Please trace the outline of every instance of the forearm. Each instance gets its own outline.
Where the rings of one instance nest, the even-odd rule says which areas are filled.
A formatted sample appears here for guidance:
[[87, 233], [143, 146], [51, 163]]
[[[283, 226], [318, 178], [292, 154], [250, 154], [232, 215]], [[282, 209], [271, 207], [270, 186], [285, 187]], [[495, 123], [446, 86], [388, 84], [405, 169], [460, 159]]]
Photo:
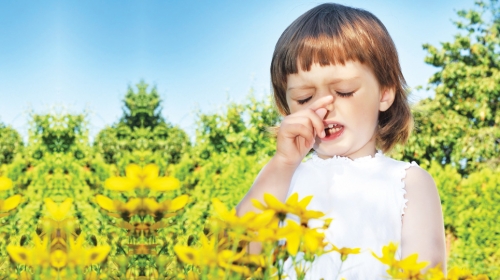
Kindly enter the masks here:
[[287, 193], [290, 186], [291, 180], [297, 166], [284, 163], [279, 156], [274, 156], [269, 162], [261, 171], [254, 182], [251, 188], [236, 208], [238, 216], [241, 216], [250, 211], [254, 211], [258, 212], [259, 210], [253, 206], [252, 199], [256, 199], [262, 202], [265, 193], [269, 193], [284, 202], [286, 198]]
[[[286, 195], [290, 186], [291, 180], [297, 166], [290, 165], [283, 163], [279, 156], [274, 156], [260, 172], [249, 191], [237, 206], [236, 208], [238, 216], [242, 216], [249, 211], [259, 212], [260, 210], [254, 207], [252, 203], [252, 199], [256, 199], [262, 202], [265, 193], [269, 193], [276, 197], [280, 200], [284, 202], [286, 198]], [[248, 252], [252, 254], [259, 254], [261, 251], [261, 244], [257, 242], [251, 242], [249, 245]]]

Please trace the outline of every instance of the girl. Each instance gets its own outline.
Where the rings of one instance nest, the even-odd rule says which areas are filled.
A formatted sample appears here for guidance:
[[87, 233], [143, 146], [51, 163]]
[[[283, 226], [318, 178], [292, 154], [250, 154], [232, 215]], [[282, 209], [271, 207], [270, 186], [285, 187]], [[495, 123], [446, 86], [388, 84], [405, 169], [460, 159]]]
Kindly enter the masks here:
[[[382, 153], [391, 150], [396, 144], [406, 142], [412, 129], [413, 121], [407, 100], [407, 93], [395, 46], [383, 24], [372, 14], [363, 10], [335, 4], [322, 4], [310, 10], [298, 18], [283, 32], [276, 45], [271, 64], [271, 76], [276, 105], [284, 117], [277, 134], [277, 151], [268, 164], [261, 171], [250, 190], [237, 207], [238, 216], [255, 209], [250, 200], [254, 198], [262, 201], [264, 193], [270, 193], [283, 201], [291, 194], [297, 192], [301, 198], [314, 195], [308, 209], [321, 211], [334, 219], [325, 235], [328, 241], [339, 247], [361, 247], [363, 253], [349, 256], [343, 264], [339, 276], [340, 258], [336, 251], [319, 257], [306, 274], [307, 279], [331, 279], [343, 277], [350, 279], [370, 279], [387, 277], [386, 266], [372, 256], [371, 252], [382, 255], [381, 248], [391, 242], [399, 244], [397, 255], [401, 259], [418, 252], [419, 261], [430, 261], [429, 268], [438, 265], [446, 272], [443, 219], [438, 192], [431, 176], [415, 164], [393, 160]], [[301, 162], [312, 148], [314, 152], [309, 160]], [[259, 249], [254, 244], [250, 250], [256, 253]], [[292, 268], [288, 273], [293, 279], [294, 273]]]

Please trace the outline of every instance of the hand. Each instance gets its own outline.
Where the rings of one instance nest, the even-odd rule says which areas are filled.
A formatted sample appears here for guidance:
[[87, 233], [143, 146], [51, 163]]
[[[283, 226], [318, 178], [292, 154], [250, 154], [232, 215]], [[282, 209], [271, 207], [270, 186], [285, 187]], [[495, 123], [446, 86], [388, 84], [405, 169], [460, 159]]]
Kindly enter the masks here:
[[315, 142], [316, 135], [322, 139], [325, 135], [323, 120], [327, 112], [325, 106], [333, 102], [333, 97], [329, 95], [317, 100], [308, 107], [287, 116], [283, 120], [278, 131], [277, 142], [277, 149], [275, 157], [279, 158], [284, 163], [293, 166], [298, 166], [304, 157], [312, 148]]

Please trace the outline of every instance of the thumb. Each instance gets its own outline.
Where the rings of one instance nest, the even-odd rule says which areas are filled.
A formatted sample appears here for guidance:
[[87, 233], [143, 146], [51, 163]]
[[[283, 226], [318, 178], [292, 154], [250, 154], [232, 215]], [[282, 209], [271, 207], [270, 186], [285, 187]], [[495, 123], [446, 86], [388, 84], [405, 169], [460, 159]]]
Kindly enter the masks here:
[[325, 108], [320, 108], [316, 110], [315, 109], [315, 113], [322, 119], [324, 118], [327, 112], [327, 109]]

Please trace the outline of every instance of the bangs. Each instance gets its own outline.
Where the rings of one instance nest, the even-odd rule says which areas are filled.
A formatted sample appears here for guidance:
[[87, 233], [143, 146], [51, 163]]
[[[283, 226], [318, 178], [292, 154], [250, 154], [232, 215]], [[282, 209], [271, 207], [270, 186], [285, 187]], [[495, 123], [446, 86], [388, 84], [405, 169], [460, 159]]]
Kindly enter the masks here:
[[[387, 32], [379, 20], [364, 10], [356, 9], [356, 13], [347, 13], [341, 9], [325, 12], [319, 11], [306, 20], [300, 28], [295, 28], [293, 23], [289, 28], [297, 30], [292, 36], [286, 36], [280, 39], [277, 45], [281, 45], [285, 48], [275, 53], [279, 56], [272, 59], [280, 65], [275, 65], [280, 77], [285, 79], [288, 74], [296, 74], [300, 70], [307, 71], [311, 69], [312, 64], [316, 63], [322, 66], [340, 64], [344, 65], [348, 61], [358, 61], [363, 64], [368, 64], [372, 70], [377, 62], [382, 62], [385, 55], [385, 49], [388, 42], [385, 40]], [[300, 22], [300, 18], [296, 21]]]
[[310, 71], [312, 64], [316, 63], [322, 66], [340, 64], [344, 65], [346, 61], [358, 61], [361, 63], [365, 63], [368, 61], [366, 52], [360, 51], [366, 47], [364, 40], [354, 39], [350, 36], [340, 37], [328, 37], [324, 35], [316, 38], [312, 37], [306, 38], [296, 46], [296, 50], [291, 50], [291, 53], [295, 53], [297, 54], [295, 58], [291, 57], [287, 58], [285, 70], [286, 75], [298, 73], [299, 67], [303, 71]]

